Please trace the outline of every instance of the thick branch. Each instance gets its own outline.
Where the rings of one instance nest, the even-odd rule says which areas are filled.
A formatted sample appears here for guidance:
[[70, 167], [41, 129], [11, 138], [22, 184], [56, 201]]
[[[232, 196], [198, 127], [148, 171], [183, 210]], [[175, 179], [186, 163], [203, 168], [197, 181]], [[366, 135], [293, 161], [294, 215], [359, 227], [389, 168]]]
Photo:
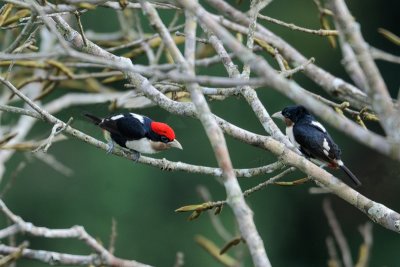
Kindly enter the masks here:
[[[271, 266], [265, 251], [262, 239], [259, 235], [253, 220], [253, 213], [247, 205], [245, 201], [239, 184], [235, 175], [223, 134], [210, 110], [204, 96], [199, 88], [198, 84], [190, 83], [186, 85], [191, 95], [192, 102], [194, 103], [199, 118], [202, 123], [213, 148], [218, 164], [223, 171], [224, 184], [227, 195], [228, 203], [234, 212], [241, 234], [249, 248], [255, 266]], [[157, 30], [163, 39], [166, 46], [175, 61], [181, 65], [183, 72], [187, 75], [194, 75], [193, 71], [173, 41], [169, 32], [162, 22], [155, 9], [147, 3], [143, 3], [143, 7], [151, 23]], [[189, 17], [189, 24], [194, 23], [193, 18]], [[194, 62], [194, 59], [190, 59], [189, 62]], [[189, 54], [194, 58], [194, 53]], [[194, 31], [188, 34], [194, 34]]]

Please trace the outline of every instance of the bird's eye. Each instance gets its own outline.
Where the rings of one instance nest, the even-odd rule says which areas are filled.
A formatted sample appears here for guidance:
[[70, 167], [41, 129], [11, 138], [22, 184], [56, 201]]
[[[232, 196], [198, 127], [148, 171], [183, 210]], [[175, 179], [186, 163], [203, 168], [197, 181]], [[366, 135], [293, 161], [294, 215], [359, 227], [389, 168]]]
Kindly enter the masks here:
[[164, 143], [168, 143], [170, 141], [167, 137], [163, 136], [161, 136], [161, 141]]

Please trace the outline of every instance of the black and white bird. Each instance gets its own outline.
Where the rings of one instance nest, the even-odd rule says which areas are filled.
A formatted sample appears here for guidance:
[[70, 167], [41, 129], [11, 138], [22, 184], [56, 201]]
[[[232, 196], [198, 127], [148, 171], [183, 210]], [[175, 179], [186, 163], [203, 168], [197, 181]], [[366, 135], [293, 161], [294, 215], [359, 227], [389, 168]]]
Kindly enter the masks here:
[[291, 142], [307, 157], [320, 161], [332, 168], [336, 169], [340, 168], [349, 176], [356, 186], [360, 186], [362, 184], [357, 177], [346, 167], [341, 159], [341, 151], [335, 143], [323, 125], [316, 120], [313, 115], [308, 112], [306, 108], [300, 105], [290, 106], [283, 109], [283, 110], [272, 115], [272, 117], [284, 120], [286, 127], [286, 134]]
[[140, 153], [149, 154], [155, 153], [174, 147], [174, 148], [183, 149], [180, 143], [175, 138], [175, 133], [171, 127], [164, 123], [154, 121], [148, 117], [133, 113], [124, 113], [104, 118], [101, 118], [91, 114], [83, 114], [88, 118], [96, 125], [104, 130], [108, 144], [108, 154], [112, 151], [115, 143], [122, 147], [127, 148], [135, 152], [133, 158], [135, 161], [139, 159]]

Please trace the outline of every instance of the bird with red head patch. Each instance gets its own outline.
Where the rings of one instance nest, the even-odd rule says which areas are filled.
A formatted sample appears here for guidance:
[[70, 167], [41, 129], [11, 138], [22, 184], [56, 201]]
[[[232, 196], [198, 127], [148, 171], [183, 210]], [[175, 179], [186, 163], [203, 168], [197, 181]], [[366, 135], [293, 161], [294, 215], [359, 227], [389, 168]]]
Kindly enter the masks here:
[[139, 158], [141, 153], [148, 154], [152, 154], [174, 147], [174, 148], [183, 149], [180, 143], [175, 138], [175, 134], [172, 128], [166, 124], [161, 122], [157, 122], [145, 116], [133, 113], [125, 113], [103, 118], [101, 118], [91, 114], [83, 114], [88, 118], [96, 125], [103, 129], [106, 134], [106, 138], [108, 142], [108, 148], [107, 152], [111, 153], [114, 148], [114, 143], [122, 147], [130, 149], [134, 152], [133, 158], [136, 162]]

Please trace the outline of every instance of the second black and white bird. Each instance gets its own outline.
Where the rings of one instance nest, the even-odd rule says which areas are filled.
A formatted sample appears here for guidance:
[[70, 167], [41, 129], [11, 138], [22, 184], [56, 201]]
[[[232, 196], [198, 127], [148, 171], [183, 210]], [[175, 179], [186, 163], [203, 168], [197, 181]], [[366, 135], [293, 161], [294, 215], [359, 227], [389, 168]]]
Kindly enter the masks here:
[[286, 134], [290, 140], [306, 157], [318, 160], [326, 164], [330, 167], [335, 169], [340, 168], [349, 176], [356, 186], [360, 186], [361, 183], [357, 177], [346, 167], [341, 159], [341, 151], [335, 143], [323, 125], [316, 120], [307, 110], [305, 107], [298, 105], [296, 106], [290, 106], [283, 109], [283, 110], [272, 115], [272, 117], [283, 119], [286, 125]]

